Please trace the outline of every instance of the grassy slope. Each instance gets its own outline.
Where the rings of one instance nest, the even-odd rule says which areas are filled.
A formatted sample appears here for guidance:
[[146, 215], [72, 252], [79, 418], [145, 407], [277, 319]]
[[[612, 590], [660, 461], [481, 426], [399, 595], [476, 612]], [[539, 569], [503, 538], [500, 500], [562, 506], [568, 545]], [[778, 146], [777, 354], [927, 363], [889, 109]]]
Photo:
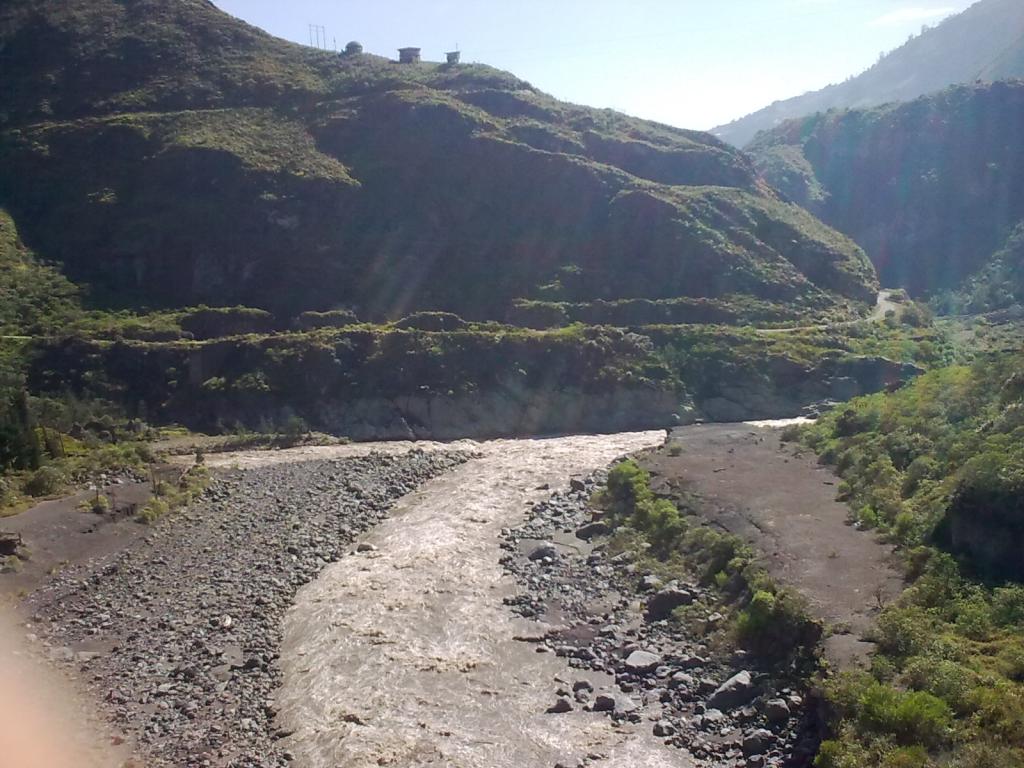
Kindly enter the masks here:
[[278, 41], [223, 14], [202, 0], [9, 3], [0, 13], [0, 63], [10, 84], [0, 102], [0, 161], [6, 169], [0, 195], [35, 251], [64, 263], [71, 278], [93, 284], [95, 301], [110, 306], [256, 305], [291, 314], [352, 304], [365, 318], [394, 318], [418, 309], [447, 309], [478, 318], [503, 319], [517, 299], [571, 301], [746, 295], [821, 311], [868, 299], [875, 280], [862, 254], [851, 243], [777, 198], [760, 183], [746, 158], [709, 136], [558, 102], [509, 75], [483, 66], [400, 66], [374, 56], [342, 57]]

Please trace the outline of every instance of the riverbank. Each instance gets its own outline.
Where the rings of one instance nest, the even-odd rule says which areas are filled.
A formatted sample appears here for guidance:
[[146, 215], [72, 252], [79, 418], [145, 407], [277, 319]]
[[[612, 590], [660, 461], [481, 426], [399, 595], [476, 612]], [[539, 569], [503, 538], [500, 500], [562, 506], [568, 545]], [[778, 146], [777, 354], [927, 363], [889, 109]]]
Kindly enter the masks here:
[[281, 638], [281, 620], [299, 588], [348, 551], [355, 536], [383, 519], [394, 501], [466, 459], [463, 453], [413, 451], [399, 456], [376, 455], [273, 465], [222, 474], [198, 503], [161, 521], [142, 539], [124, 551], [63, 571], [48, 585], [29, 596], [21, 608], [29, 618], [29, 641], [73, 674], [117, 730], [115, 739], [129, 742], [145, 766], [285, 766], [289, 755], [277, 748], [272, 695], [281, 681], [277, 662]]

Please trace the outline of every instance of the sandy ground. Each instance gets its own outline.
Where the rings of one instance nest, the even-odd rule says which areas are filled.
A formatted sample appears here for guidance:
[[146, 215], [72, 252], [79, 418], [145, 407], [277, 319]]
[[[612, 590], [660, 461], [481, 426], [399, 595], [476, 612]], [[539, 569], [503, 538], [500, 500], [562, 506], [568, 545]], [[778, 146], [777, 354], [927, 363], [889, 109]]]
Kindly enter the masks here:
[[[68, 565], [77, 565], [118, 552], [144, 538], [150, 530], [129, 518], [98, 515], [79, 509], [79, 503], [93, 498], [94, 492], [83, 492], [68, 497], [43, 502], [16, 516], [0, 520], [0, 531], [21, 534], [29, 556], [17, 572], [0, 575], [0, 594], [15, 595], [31, 592], [47, 582], [53, 573]], [[113, 493], [118, 506], [134, 503], [141, 506], [152, 496], [150, 483], [129, 483], [108, 487], [103, 491]]]
[[813, 612], [835, 631], [825, 644], [830, 661], [841, 667], [862, 663], [871, 646], [861, 641], [865, 632], [872, 627], [881, 606], [898, 595], [904, 585], [894, 566], [892, 548], [848, 524], [849, 507], [835, 499], [838, 479], [829, 469], [819, 465], [813, 455], [798, 457], [780, 441], [780, 430], [749, 425], [714, 425], [685, 426], [672, 431], [672, 442], [683, 447], [680, 456], [671, 456], [665, 451], [645, 456], [644, 465], [653, 473], [655, 490], [665, 494], [696, 493], [703, 501], [700, 513], [712, 522], [750, 542], [763, 556], [763, 561], [776, 581], [799, 590], [809, 601]]
[[537, 634], [537, 624], [516, 619], [502, 600], [515, 589], [499, 562], [501, 528], [521, 523], [530, 505], [551, 495], [549, 490], [606, 465], [623, 454], [663, 443], [663, 431], [625, 435], [489, 442], [478, 445], [483, 456], [435, 480], [402, 501], [385, 522], [365, 537], [364, 543], [376, 548], [336, 563], [300, 592], [286, 620], [281, 663], [285, 681], [277, 699], [282, 727], [295, 733], [287, 742], [297, 765], [309, 768], [353, 768], [370, 765], [409, 766], [435, 765], [456, 768], [549, 768], [555, 764], [575, 765], [589, 754], [597, 756], [595, 766], [689, 766], [683, 753], [662, 746], [647, 727], [615, 729], [605, 716], [591, 714], [549, 715], [553, 678], [574, 679], [563, 659], [537, 653], [532, 645], [513, 640], [517, 634]]

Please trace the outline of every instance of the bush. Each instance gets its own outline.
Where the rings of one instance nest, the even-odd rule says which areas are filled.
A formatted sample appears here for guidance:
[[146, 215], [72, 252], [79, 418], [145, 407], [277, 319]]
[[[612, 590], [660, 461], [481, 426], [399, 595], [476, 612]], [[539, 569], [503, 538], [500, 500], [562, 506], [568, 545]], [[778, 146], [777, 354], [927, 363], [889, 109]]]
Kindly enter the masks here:
[[992, 619], [999, 627], [1016, 627], [1024, 623], [1024, 587], [1017, 585], [1001, 588], [994, 590], [992, 606]]
[[65, 489], [70, 479], [62, 469], [54, 465], [47, 465], [41, 467], [30, 475], [23, 485], [23, 491], [31, 497], [41, 497], [53, 495]]
[[772, 661], [789, 658], [797, 648], [811, 646], [817, 643], [821, 633], [821, 627], [809, 618], [802, 600], [789, 591], [770, 592], [762, 589], [754, 595], [748, 606], [739, 613], [736, 622], [737, 640], [742, 646], [761, 658]]
[[932, 639], [934, 622], [927, 612], [918, 607], [900, 608], [887, 609], [880, 617], [876, 629], [878, 646], [881, 651], [899, 659], [903, 659], [924, 653]]
[[912, 747], [903, 747], [895, 750], [886, 756], [882, 764], [881, 768], [927, 768], [934, 765], [925, 749], [919, 746]]
[[143, 523], [149, 525], [154, 523], [169, 511], [170, 507], [167, 502], [160, 498], [152, 498], [143, 508], [138, 514], [138, 520]]
[[973, 690], [980, 682], [976, 673], [956, 662], [945, 659], [926, 656], [916, 658], [908, 665], [904, 678], [908, 686], [916, 690], [926, 692], [944, 700], [956, 713], [965, 714], [974, 710], [972, 695]]
[[920, 691], [903, 692], [882, 684], [874, 683], [861, 696], [857, 721], [860, 731], [882, 736], [890, 736], [899, 744], [909, 746], [921, 745], [930, 749], [939, 748], [947, 742], [951, 733], [953, 715], [948, 705], [940, 699], [928, 693]]

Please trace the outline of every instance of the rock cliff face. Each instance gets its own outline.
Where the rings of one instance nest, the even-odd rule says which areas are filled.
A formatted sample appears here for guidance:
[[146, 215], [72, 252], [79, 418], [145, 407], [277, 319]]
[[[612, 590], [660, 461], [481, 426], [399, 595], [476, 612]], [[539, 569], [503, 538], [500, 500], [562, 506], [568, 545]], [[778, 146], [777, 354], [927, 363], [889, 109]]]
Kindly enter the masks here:
[[781, 304], [832, 306], [868, 301], [877, 283], [871, 267], [858, 247], [767, 189], [746, 156], [711, 137], [556, 101], [509, 74], [481, 66], [399, 65], [372, 55], [331, 55], [276, 40], [218, 11], [205, 0], [11, 0], [0, 11], [0, 64], [6, 81], [0, 100], [0, 203], [10, 211], [25, 241], [41, 258], [62, 262], [69, 277], [91, 286], [93, 300], [105, 306], [140, 307], [246, 304], [291, 317], [306, 311], [351, 307], [365, 320], [396, 319], [415, 310], [449, 310], [468, 318], [504, 320], [517, 299], [580, 302], [599, 300], [737, 296]]
[[890, 105], [871, 110], [836, 111], [790, 122], [759, 137], [749, 148], [764, 177], [786, 195], [855, 239], [867, 251], [886, 285], [906, 287], [917, 296], [960, 291], [973, 279], [970, 290], [980, 304], [1005, 304], [1019, 299], [1024, 292], [1020, 279], [1020, 233], [1015, 231], [1024, 219], [1024, 149], [1018, 129], [1024, 119], [1024, 81], [956, 87], [906, 104]]

